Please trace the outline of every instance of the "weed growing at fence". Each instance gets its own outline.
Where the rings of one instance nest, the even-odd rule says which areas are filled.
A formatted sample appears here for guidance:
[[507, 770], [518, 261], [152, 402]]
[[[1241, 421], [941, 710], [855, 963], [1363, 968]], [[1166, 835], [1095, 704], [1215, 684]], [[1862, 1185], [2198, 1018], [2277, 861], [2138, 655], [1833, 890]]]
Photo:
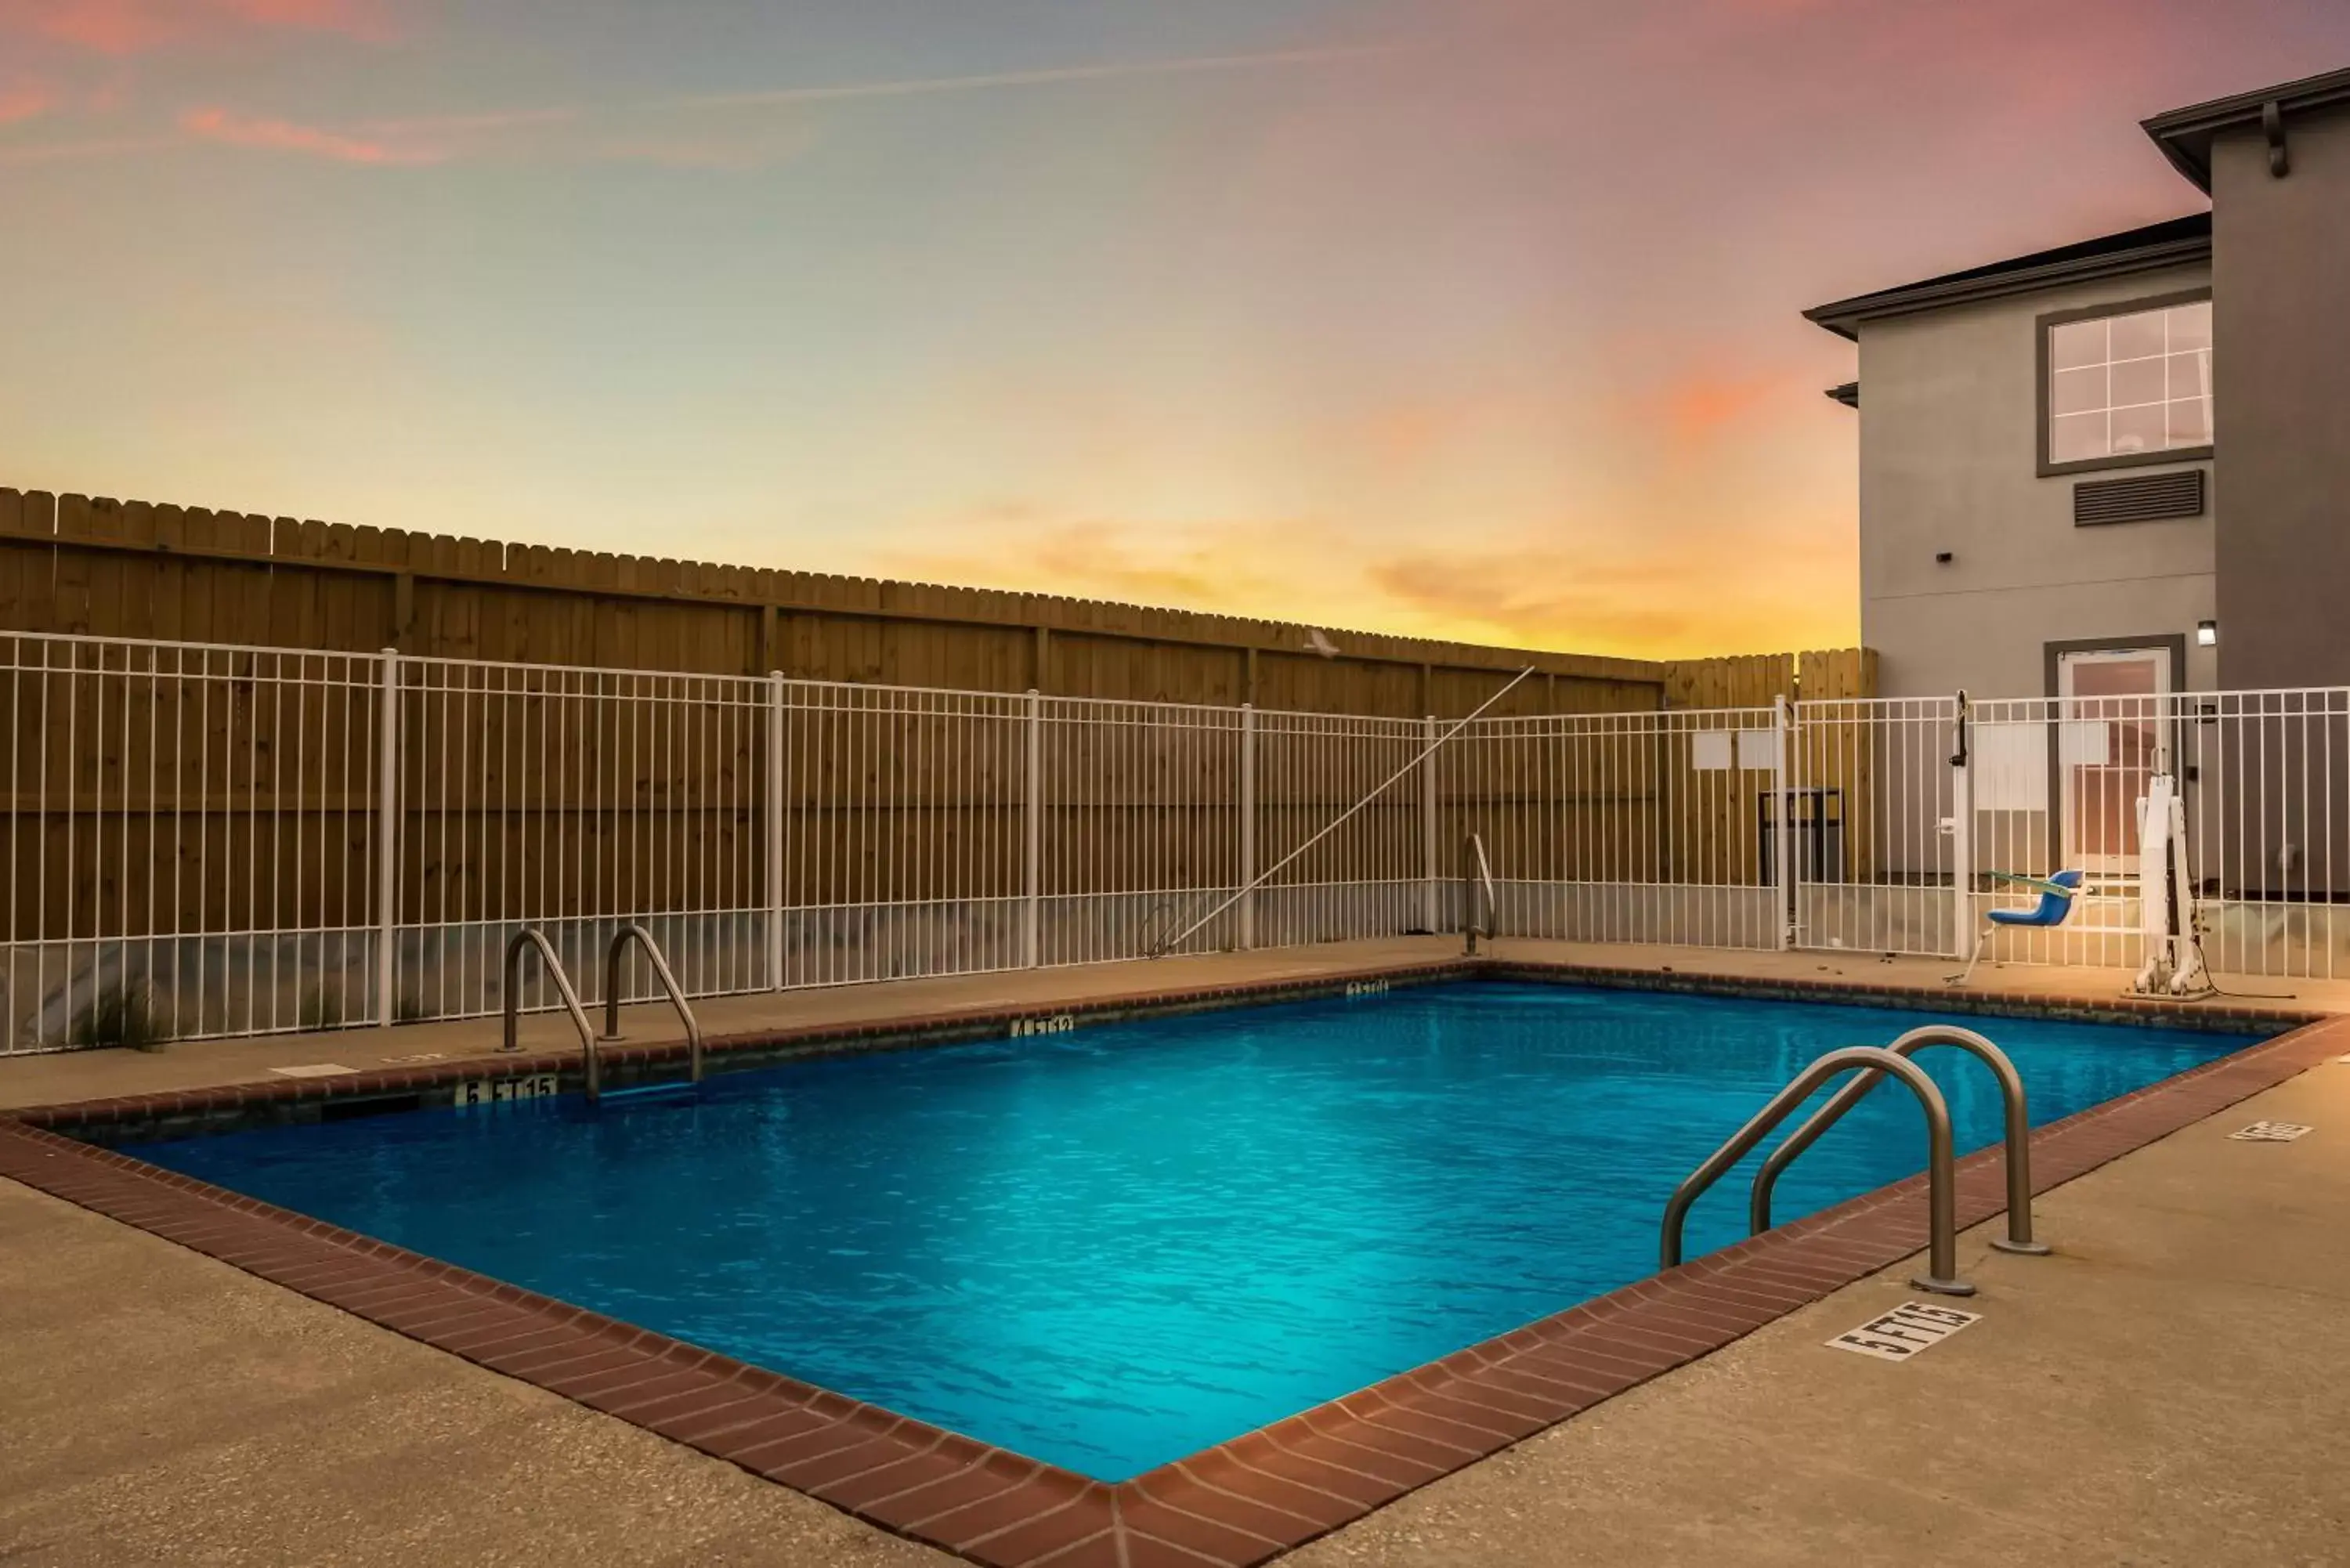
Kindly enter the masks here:
[[338, 985], [322, 984], [307, 992], [300, 1005], [298, 1019], [300, 1028], [306, 1031], [317, 1031], [342, 1026], [346, 1020], [343, 992]]
[[157, 1053], [165, 1047], [165, 1028], [156, 1016], [145, 987], [135, 982], [113, 982], [101, 989], [74, 1030], [74, 1044], [88, 1047], [122, 1047]]

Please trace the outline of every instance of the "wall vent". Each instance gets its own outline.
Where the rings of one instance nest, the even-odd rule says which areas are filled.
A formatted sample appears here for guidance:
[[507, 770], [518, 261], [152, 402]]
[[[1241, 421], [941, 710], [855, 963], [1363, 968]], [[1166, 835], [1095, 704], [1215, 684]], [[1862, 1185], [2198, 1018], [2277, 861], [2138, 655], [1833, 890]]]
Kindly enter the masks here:
[[2205, 511], [2205, 471], [2199, 469], [2077, 483], [2074, 491], [2074, 523], [2081, 526], [2199, 516]]

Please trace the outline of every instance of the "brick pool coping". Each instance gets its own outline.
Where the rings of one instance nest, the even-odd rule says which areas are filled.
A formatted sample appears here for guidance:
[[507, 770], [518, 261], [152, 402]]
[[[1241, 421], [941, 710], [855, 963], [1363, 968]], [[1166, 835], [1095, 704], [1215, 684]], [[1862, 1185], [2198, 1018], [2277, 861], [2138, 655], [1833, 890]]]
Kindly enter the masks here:
[[[1926, 1244], [1919, 1174], [1120, 1483], [1103, 1483], [175, 1173], [56, 1130], [120, 1136], [276, 1102], [365, 1101], [473, 1078], [577, 1068], [568, 1054], [47, 1107], [0, 1119], [0, 1174], [162, 1237], [417, 1340], [587, 1405], [824, 1501], [870, 1522], [997, 1568], [1119, 1568], [1262, 1563], [1898, 1262]], [[2257, 1029], [2300, 1023], [2282, 1034], [2037, 1129], [2033, 1138], [2034, 1190], [2044, 1190], [2197, 1122], [2350, 1048], [2350, 1017], [2314, 1022], [2306, 1013], [2121, 1001], [2089, 1004], [2092, 1015]], [[1108, 999], [1062, 1012], [1120, 1015], [1327, 993], [1370, 979], [1409, 983], [1482, 974], [2045, 1015], [2080, 1009], [1899, 987], [1773, 982], [1511, 961], [1465, 961], [1284, 981]], [[858, 1041], [987, 1038], [1039, 1010], [1027, 1008], [726, 1041], [728, 1051], [854, 1049]], [[2004, 1207], [2002, 1162], [1991, 1149], [1960, 1163], [1959, 1222], [1976, 1224]], [[643, 1064], [682, 1060], [682, 1047], [634, 1047]]]
[[[1309, 975], [1045, 1002], [983, 1006], [787, 1029], [764, 1028], [710, 1037], [704, 1044], [709, 1070], [718, 1073], [818, 1056], [1004, 1038], [1017, 1028], [1066, 1017], [1088, 1023], [1349, 994], [1351, 987], [1424, 984], [1482, 977], [1762, 999], [1867, 1003], [1910, 1010], [2167, 1025], [2255, 1033], [2320, 1021], [2333, 1014], [2303, 1008], [2245, 1006], [2132, 997], [2040, 996], [1826, 979], [1804, 981], [1487, 957], [1462, 957], [1413, 964], [1387, 963]], [[584, 1086], [584, 1058], [576, 1047], [368, 1070], [323, 1077], [286, 1077], [4, 1110], [0, 1118], [65, 1129], [103, 1143], [142, 1141], [264, 1121], [319, 1120], [330, 1116], [430, 1107], [452, 1104], [458, 1085], [556, 1075], [566, 1091]], [[598, 1047], [607, 1090], [678, 1080], [690, 1059], [686, 1043], [677, 1040], [641, 1045], [620, 1043]]]

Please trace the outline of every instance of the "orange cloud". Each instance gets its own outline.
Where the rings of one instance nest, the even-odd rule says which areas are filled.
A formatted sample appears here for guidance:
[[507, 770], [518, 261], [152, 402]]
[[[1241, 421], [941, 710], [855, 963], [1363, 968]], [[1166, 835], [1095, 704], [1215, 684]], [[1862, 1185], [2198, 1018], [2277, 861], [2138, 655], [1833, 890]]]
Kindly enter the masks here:
[[1687, 561], [1651, 560], [1607, 566], [1584, 556], [1527, 550], [1393, 555], [1367, 564], [1365, 574], [1394, 618], [1399, 610], [1417, 627], [1440, 628], [1472, 641], [1500, 640], [1588, 651], [1656, 653], [1686, 650], [1694, 645], [1746, 646], [1758, 635], [1767, 639], [1783, 619], [1775, 605], [1739, 606], [1690, 592], [1697, 574]]
[[1463, 398], [1448, 401], [1431, 397], [1414, 397], [1375, 410], [1361, 420], [1357, 432], [1372, 455], [1402, 463], [1420, 462], [1435, 456], [1449, 443], [1461, 437], [1482, 410], [1477, 400]]
[[250, 149], [292, 152], [339, 161], [372, 165], [411, 165], [444, 161], [446, 151], [420, 146], [401, 147], [386, 140], [355, 137], [278, 119], [239, 116], [216, 107], [188, 111], [180, 121], [182, 130], [203, 139]]
[[1304, 614], [1295, 586], [1337, 541], [1311, 519], [1177, 521], [1061, 515], [1018, 504], [981, 508], [954, 522], [922, 527], [874, 553], [871, 567], [893, 576], [999, 586], [1022, 591], [1052, 592], [1279, 619]]
[[330, 34], [379, 42], [391, 35], [387, 19], [364, 0], [0, 0], [0, 30], [25, 33], [111, 57], [138, 54], [245, 29], [278, 29]]
[[1297, 540], [1311, 526], [1295, 520], [1257, 524], [1229, 523], [1147, 526], [1102, 519], [1071, 519], [1045, 516], [1020, 506], [990, 509], [954, 545], [892, 551], [893, 569], [927, 573], [946, 572], [977, 580], [1004, 576], [1006, 557], [1024, 587], [1079, 592], [1127, 601], [1170, 604], [1247, 614], [1267, 614], [1290, 574], [1280, 567], [1266, 571], [1264, 542]]
[[1856, 637], [1851, 545], [1822, 529], [1819, 520], [1790, 511], [1720, 526], [1674, 529], [1667, 516], [1630, 514], [1613, 525], [1563, 538], [1555, 528], [1496, 529], [1442, 551], [1409, 547], [1384, 552], [1366, 562], [1365, 576], [1385, 623], [1464, 639], [1649, 657], [1678, 657], [1743, 649], [1845, 645]]
[[1069, 517], [1023, 506], [997, 506], [914, 533], [848, 566], [888, 576], [1049, 592], [1404, 635], [1636, 657], [1678, 657], [1743, 649], [1846, 645], [1856, 637], [1850, 541], [1824, 535], [1814, 520], [1792, 515], [1744, 521], [1734, 535], [1707, 528], [1676, 530], [1666, 515], [1629, 515], [1612, 524], [1574, 528], [1554, 524], [1496, 524], [1461, 533], [1440, 549], [1308, 515], [1253, 522]]

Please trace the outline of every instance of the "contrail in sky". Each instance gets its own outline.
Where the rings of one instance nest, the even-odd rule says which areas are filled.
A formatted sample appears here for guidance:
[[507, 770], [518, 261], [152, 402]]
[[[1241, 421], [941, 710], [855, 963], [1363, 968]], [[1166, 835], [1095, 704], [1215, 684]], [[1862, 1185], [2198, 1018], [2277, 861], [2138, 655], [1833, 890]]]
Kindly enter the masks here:
[[1321, 64], [1389, 56], [1401, 52], [1401, 47], [1374, 45], [1146, 60], [1003, 72], [763, 89], [698, 96], [671, 101], [682, 106], [730, 107], [921, 95], [1091, 80]]
[[[1404, 52], [1404, 45], [1361, 45], [1103, 63], [1008, 71], [743, 90], [602, 105], [499, 110], [362, 121], [341, 130], [329, 127], [286, 127], [317, 140], [353, 133], [390, 138], [406, 142], [493, 138], [504, 131], [651, 109], [712, 109], [770, 107], [983, 91], [1093, 81], [1305, 67], [1389, 57]], [[182, 143], [175, 137], [140, 136], [0, 148], [0, 165], [162, 151]], [[192, 112], [199, 119], [225, 112], [211, 108]], [[429, 161], [438, 161], [446, 152], [436, 151]]]

